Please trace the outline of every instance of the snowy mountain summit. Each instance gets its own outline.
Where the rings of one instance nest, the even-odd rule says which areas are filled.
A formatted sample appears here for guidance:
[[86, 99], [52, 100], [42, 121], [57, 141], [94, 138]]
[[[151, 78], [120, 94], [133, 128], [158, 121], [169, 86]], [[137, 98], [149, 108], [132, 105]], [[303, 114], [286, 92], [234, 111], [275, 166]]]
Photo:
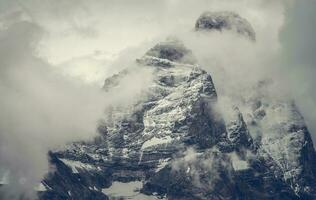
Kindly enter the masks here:
[[[148, 86], [128, 108], [113, 107], [106, 115], [99, 127], [100, 136], [92, 142], [83, 142], [73, 143], [63, 150], [50, 152], [51, 162], [57, 168], [42, 181], [45, 191], [39, 192], [39, 199], [77, 199], [123, 199], [146, 200], [158, 199], [181, 200], [243, 200], [262, 199], [289, 200], [316, 199], [316, 155], [310, 135], [301, 115], [293, 102], [281, 98], [274, 99], [267, 91], [268, 83], [258, 80], [258, 85], [253, 88], [252, 96], [244, 96], [236, 97], [236, 105], [232, 107], [232, 114], [229, 119], [225, 118], [217, 106], [219, 102], [215, 86], [210, 75], [199, 67], [192, 51], [178, 40], [170, 38], [152, 47], [143, 57], [137, 59], [134, 66], [123, 71], [105, 80], [104, 91], [111, 91], [136, 70], [149, 69], [153, 77]], [[254, 39], [255, 35], [250, 25], [238, 16], [224, 12], [224, 14], [203, 14], [196, 23], [196, 30], [232, 27]]]

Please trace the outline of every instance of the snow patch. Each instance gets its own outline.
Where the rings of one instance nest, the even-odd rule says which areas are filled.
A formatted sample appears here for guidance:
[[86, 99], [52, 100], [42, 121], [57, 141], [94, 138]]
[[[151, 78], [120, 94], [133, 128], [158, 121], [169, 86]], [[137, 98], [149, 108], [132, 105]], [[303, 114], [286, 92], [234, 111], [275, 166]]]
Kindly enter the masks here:
[[100, 171], [100, 168], [96, 168], [95, 166], [88, 164], [83, 163], [78, 161], [76, 161], [65, 159], [60, 159], [64, 164], [71, 168], [73, 173], [79, 173], [78, 169], [83, 169], [89, 171], [95, 170]]
[[122, 151], [122, 157], [124, 158], [128, 158], [129, 157], [128, 152], [129, 154], [129, 149], [127, 148], [123, 148]]
[[116, 198], [120, 199], [119, 198], [130, 200], [156, 200], [161, 199], [155, 196], [150, 196], [142, 194], [138, 191], [143, 187], [143, 183], [140, 181], [135, 181], [126, 183], [120, 182], [113, 182], [113, 184], [108, 188], [102, 189], [102, 192], [111, 198], [116, 199]]
[[36, 190], [34, 191], [43, 192], [47, 190], [43, 183], [41, 183], [34, 188]]
[[230, 156], [233, 168], [235, 168], [233, 169], [237, 171], [244, 170], [245, 170], [249, 168], [248, 162], [245, 160], [241, 160], [237, 154], [235, 153], [231, 153]]
[[147, 148], [153, 146], [164, 144], [170, 143], [173, 139], [169, 136], [165, 136], [167, 137], [160, 138], [154, 137], [149, 140], [147, 140], [147, 141], [143, 143], [141, 150], [142, 148], [142, 150]]
[[165, 159], [161, 159], [160, 158], [159, 163], [155, 171], [156, 172], [158, 172], [162, 169], [167, 165], [169, 160], [171, 159], [169, 158]]

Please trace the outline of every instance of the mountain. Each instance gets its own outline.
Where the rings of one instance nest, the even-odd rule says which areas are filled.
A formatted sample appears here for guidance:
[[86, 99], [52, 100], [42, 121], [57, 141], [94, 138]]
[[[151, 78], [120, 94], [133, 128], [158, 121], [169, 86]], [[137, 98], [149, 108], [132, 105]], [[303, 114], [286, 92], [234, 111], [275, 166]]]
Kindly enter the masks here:
[[[142, 91], [139, 98], [128, 108], [113, 107], [98, 127], [100, 135], [91, 142], [78, 142], [69, 145], [62, 150], [56, 150], [49, 153], [51, 164], [56, 167], [42, 182], [43, 190], [38, 193], [40, 199], [58, 200], [67, 199], [126, 199], [149, 200], [158, 199], [181, 200], [243, 200], [262, 199], [289, 200], [316, 199], [315, 171], [316, 167], [316, 156], [310, 134], [295, 103], [287, 98], [276, 98], [268, 92], [273, 81], [260, 80], [252, 89], [251, 96], [240, 95], [235, 97], [236, 105], [231, 108], [231, 116], [227, 120], [217, 106], [219, 102], [215, 86], [210, 75], [199, 66], [192, 51], [186, 47], [177, 38], [168, 38], [166, 41], [159, 43], [148, 51], [144, 56], [135, 61], [135, 65], [105, 80], [103, 91], [115, 90], [122, 80], [139, 68], [152, 69], [153, 79], [147, 90]], [[204, 31], [201, 24], [207, 24], [206, 28], [210, 29], [212, 23], [217, 23], [219, 18], [223, 21], [216, 28], [222, 30], [236, 20], [245, 25], [241, 27], [234, 23], [237, 28], [245, 29], [249, 39], [254, 39], [247, 22], [236, 14], [225, 12], [204, 14], [197, 20], [196, 31]]]

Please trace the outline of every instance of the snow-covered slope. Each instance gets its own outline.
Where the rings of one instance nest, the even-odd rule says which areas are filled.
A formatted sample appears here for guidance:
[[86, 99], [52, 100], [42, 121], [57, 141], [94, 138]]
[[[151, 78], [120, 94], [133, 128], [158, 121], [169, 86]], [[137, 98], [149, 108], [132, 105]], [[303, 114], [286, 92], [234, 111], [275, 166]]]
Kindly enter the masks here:
[[253, 89], [256, 91], [253, 96], [244, 99], [244, 103], [242, 106], [247, 119], [249, 128], [260, 145], [258, 154], [264, 158], [270, 159], [275, 168], [279, 168], [275, 172], [286, 181], [295, 192], [298, 195], [305, 192], [315, 193], [314, 189], [315, 179], [315, 167], [316, 158], [312, 140], [303, 118], [298, 109], [293, 101], [283, 98], [277, 98], [268, 94], [267, 93], [267, 88], [273, 87], [273, 83], [261, 82]]

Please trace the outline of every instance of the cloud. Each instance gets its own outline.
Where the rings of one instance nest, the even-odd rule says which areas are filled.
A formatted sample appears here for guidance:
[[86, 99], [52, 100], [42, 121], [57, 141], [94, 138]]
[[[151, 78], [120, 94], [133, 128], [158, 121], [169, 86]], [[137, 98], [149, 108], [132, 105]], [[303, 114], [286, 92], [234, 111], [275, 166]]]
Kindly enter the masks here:
[[[8, 199], [17, 199], [24, 195], [31, 198], [35, 198], [34, 188], [38, 185], [50, 168], [47, 155], [48, 151], [62, 146], [69, 142], [93, 139], [96, 135], [98, 121], [103, 118], [109, 107], [129, 108], [133, 105], [150, 84], [152, 71], [148, 69], [135, 67], [133, 72], [125, 76], [114, 89], [106, 92], [94, 85], [87, 85], [75, 79], [64, 76], [46, 61], [38, 56], [37, 47], [42, 35], [41, 27], [29, 21], [19, 20], [0, 30], [0, 111], [0, 177], [5, 174], [8, 184], [0, 188], [1, 198]], [[128, 66], [132, 66], [131, 62]]]
[[[226, 181], [232, 181], [232, 175], [233, 169], [231, 161], [233, 158], [233, 156], [220, 153], [216, 148], [209, 149], [202, 153], [197, 152], [194, 148], [189, 148], [171, 162], [171, 168], [173, 172], [177, 172], [181, 174], [180, 176], [184, 176], [190, 179], [188, 186], [183, 183], [179, 183], [185, 185], [184, 187], [192, 187], [199, 188], [199, 191], [207, 193], [211, 192], [217, 182], [223, 178], [224, 175], [228, 180]], [[235, 155], [234, 159], [237, 160], [239, 159], [237, 155]]]
[[96, 123], [98, 119], [102, 116], [104, 98], [97, 88], [92, 88], [71, 82], [58, 75], [48, 63], [36, 56], [35, 48], [42, 32], [39, 26], [26, 21], [20, 21], [11, 25], [0, 31], [0, 92], [1, 96], [0, 105], [1, 112], [0, 117], [0, 155], [1, 169], [9, 172], [9, 185], [10, 189], [3, 187], [0, 189], [7, 191], [7, 199], [12, 199], [21, 193], [31, 193], [35, 185], [39, 183], [43, 176], [49, 169], [48, 165], [47, 154], [48, 150], [71, 141], [85, 139], [89, 139], [95, 135]]
[[40, 25], [45, 31], [44, 39], [41, 41], [40, 54], [45, 57], [51, 62], [55, 64], [60, 63], [75, 57], [87, 55], [96, 50], [113, 53], [117, 53], [129, 46], [137, 46], [146, 41], [150, 41], [156, 38], [162, 38], [171, 33], [178, 33], [185, 32], [194, 28], [195, 21], [201, 13], [207, 10], [214, 11], [229, 10], [239, 12], [252, 23], [261, 38], [264, 33], [266, 37], [277, 37], [275, 25], [280, 23], [280, 16], [282, 16], [282, 1], [246, 0], [235, 1], [231, 0], [201, 0], [197, 1], [189, 0], [182, 1], [176, 0], [164, 0], [160, 1], [150, 0], [136, 0], [132, 2], [127, 2], [123, 0], [90, 1], [58, 0], [59, 1], [45, 0], [41, 1], [37, 0], [15, 1], [20, 3], [13, 3], [8, 0], [4, 0], [6, 10], [14, 10], [22, 13], [29, 18], [35, 23]]
[[299, 107], [302, 112], [311, 131], [314, 141], [316, 140], [316, 125], [315, 127], [316, 116], [315, 112], [316, 106], [316, 95], [314, 87], [316, 84], [314, 76], [316, 73], [316, 60], [314, 55], [316, 50], [316, 43], [314, 37], [316, 23], [315, 21], [316, 15], [314, 11], [316, 8], [315, 2], [311, 0], [303, 0], [301, 1], [295, 1], [293, 5], [286, 10], [286, 14], [285, 25], [280, 34], [280, 39], [282, 46], [282, 59], [283, 57], [282, 69], [284, 73], [284, 76], [288, 77], [288, 87], [292, 88], [292, 93]]

